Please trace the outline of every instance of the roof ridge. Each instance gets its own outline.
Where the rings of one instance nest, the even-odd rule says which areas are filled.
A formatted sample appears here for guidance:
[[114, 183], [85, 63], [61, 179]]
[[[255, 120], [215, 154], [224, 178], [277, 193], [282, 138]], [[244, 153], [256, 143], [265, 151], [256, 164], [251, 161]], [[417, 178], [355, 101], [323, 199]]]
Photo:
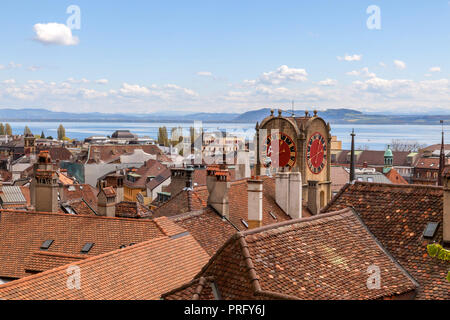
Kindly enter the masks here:
[[22, 214], [33, 215], [38, 215], [45, 216], [43, 215], [56, 216], [61, 216], [75, 218], [79, 218], [102, 219], [106, 220], [127, 221], [131, 221], [145, 223], [150, 223], [148, 222], [154, 223], [153, 220], [138, 219], [130, 218], [113, 217], [86, 215], [72, 215], [61, 213], [40, 212], [34, 211], [22, 211], [18, 210], [0, 209], [0, 213]]
[[394, 188], [405, 188], [424, 189], [443, 190], [442, 186], [425, 185], [415, 184], [407, 184], [409, 185], [399, 184], [379, 183], [359, 181], [355, 181], [354, 185], [378, 186]]
[[290, 225], [298, 224], [307, 222], [324, 220], [329, 217], [341, 215], [348, 213], [352, 208], [346, 208], [341, 210], [317, 215], [310, 217], [301, 218], [290, 220], [268, 225], [261, 227], [249, 230], [242, 232], [243, 236], [253, 235], [253, 234], [266, 232], [267, 231]]
[[87, 256], [71, 254], [67, 254], [58, 252], [38, 251], [36, 251], [32, 253], [34, 254], [43, 255], [58, 257], [72, 258], [83, 259], [83, 260], [87, 258]]

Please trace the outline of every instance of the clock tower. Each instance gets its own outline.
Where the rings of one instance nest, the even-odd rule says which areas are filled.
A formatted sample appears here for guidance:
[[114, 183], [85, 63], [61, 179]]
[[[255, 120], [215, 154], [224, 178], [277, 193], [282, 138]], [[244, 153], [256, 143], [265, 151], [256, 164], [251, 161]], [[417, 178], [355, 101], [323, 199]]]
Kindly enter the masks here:
[[257, 146], [257, 158], [256, 175], [273, 174], [284, 171], [301, 172], [303, 184], [302, 192], [303, 198], [308, 204], [308, 208], [313, 214], [317, 214], [331, 199], [331, 175], [330, 171], [331, 163], [331, 130], [330, 125], [317, 115], [317, 110], [311, 116], [307, 110], [304, 116], [283, 116], [280, 109], [277, 117], [271, 109], [271, 115], [263, 120], [256, 128]]

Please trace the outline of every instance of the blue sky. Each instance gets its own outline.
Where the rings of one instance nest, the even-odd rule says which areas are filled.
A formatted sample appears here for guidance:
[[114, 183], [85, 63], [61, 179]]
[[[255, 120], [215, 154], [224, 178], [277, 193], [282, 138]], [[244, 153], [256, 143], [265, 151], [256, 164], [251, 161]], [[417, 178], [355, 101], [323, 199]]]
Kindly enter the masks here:
[[[239, 112], [264, 107], [288, 107], [293, 99], [297, 107], [325, 109], [343, 107], [375, 112], [430, 113], [450, 112], [450, 2], [446, 0], [420, 1], [364, 1], [360, 0], [326, 1], [129, 1], [17, 1], [2, 1], [0, 8], [0, 38], [2, 42], [0, 53], [0, 107], [42, 107], [54, 110], [120, 112], [197, 111]], [[81, 30], [71, 30], [65, 26], [68, 16], [66, 8], [76, 4], [81, 10]], [[366, 11], [370, 5], [378, 5], [381, 15], [381, 30], [370, 30], [366, 23], [370, 15]]]

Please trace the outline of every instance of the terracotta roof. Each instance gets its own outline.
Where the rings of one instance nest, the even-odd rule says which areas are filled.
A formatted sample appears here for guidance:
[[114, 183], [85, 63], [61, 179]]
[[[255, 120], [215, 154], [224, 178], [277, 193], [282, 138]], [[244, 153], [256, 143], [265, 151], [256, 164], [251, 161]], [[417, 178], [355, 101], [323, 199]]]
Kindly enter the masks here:
[[168, 168], [165, 169], [165, 170], [160, 173], [153, 179], [146, 184], [146, 188], [150, 189], [148, 190], [153, 190], [165, 181], [171, 177], [171, 170]]
[[[426, 245], [432, 242], [442, 242], [443, 206], [443, 189], [439, 187], [416, 185], [400, 185], [365, 183], [357, 182], [353, 185], [348, 185], [342, 189], [323, 211], [328, 212], [348, 207], [353, 207], [370, 230], [382, 244], [413, 277], [420, 283], [417, 299], [450, 299], [450, 283], [445, 281], [449, 267], [447, 262], [430, 258], [427, 254]], [[428, 240], [423, 237], [424, 230], [429, 222], [440, 222], [439, 227], [434, 238]]]
[[64, 209], [67, 205], [68, 206], [78, 215], [97, 215], [96, 210], [95, 212], [96, 209], [89, 205], [86, 201], [82, 199], [77, 199], [79, 200], [73, 200], [67, 201], [61, 204], [61, 205]]
[[[160, 207], [154, 210], [154, 216], [171, 216], [183, 213], [200, 210], [207, 206], [208, 198], [209, 193], [206, 186], [194, 187], [193, 191], [184, 190], [182, 191]], [[243, 224], [241, 220], [248, 221], [248, 202], [247, 179], [232, 182], [228, 193], [229, 203], [229, 220], [240, 230], [244, 230], [248, 229]], [[264, 176], [263, 178], [263, 225], [267, 225], [291, 219], [275, 202], [275, 179], [270, 177]], [[276, 218], [275, 220], [270, 213], [272, 213]]]
[[434, 170], [439, 170], [440, 159], [438, 158], [422, 157], [417, 159], [414, 165], [415, 168], [429, 169]]
[[49, 151], [50, 156], [53, 161], [67, 161], [71, 160], [73, 156], [72, 154], [67, 148], [63, 147], [38, 147], [37, 150], [38, 152], [42, 150]]
[[57, 173], [59, 181], [60, 182], [64, 185], [72, 185], [74, 184], [74, 180], [69, 177], [65, 174], [61, 172], [57, 171], [56, 173]]
[[95, 188], [88, 184], [82, 184], [78, 185], [64, 186], [64, 200], [67, 201], [84, 199], [92, 207], [96, 210], [97, 206], [97, 196], [98, 192]]
[[114, 159], [115, 159], [121, 155], [131, 154], [137, 149], [142, 149], [146, 153], [154, 155], [163, 155], [162, 151], [160, 150], [158, 146], [154, 145], [92, 145], [90, 148], [88, 163], [95, 162], [95, 155], [98, 151], [99, 155], [99, 160], [105, 162], [109, 162]]
[[102, 189], [102, 190], [107, 197], [112, 197], [116, 195], [116, 193], [113, 187], [106, 187]]
[[[164, 235], [148, 241], [104, 254], [77, 261], [39, 274], [8, 283], [0, 287], [0, 299], [25, 300], [130, 300], [159, 299], [161, 294], [177, 287], [186, 282], [198, 273], [202, 266], [208, 261], [209, 257], [190, 234], [184, 233]], [[79, 267], [81, 277], [79, 290], [69, 289], [67, 284], [68, 276], [67, 269], [75, 266]], [[165, 224], [171, 224], [167, 220]]]
[[[319, 216], [289, 221], [237, 234], [228, 241], [190, 283], [163, 295], [164, 299], [186, 299], [211, 298], [210, 283], [215, 284], [219, 296], [225, 300], [282, 299], [330, 300], [337, 299], [383, 299], [405, 294], [413, 294], [417, 285], [404, 269], [394, 261], [364, 225], [357, 215], [350, 209]], [[377, 291], [367, 287], [368, 268], [375, 265], [379, 267], [381, 279], [381, 286]]]
[[[206, 186], [201, 186], [199, 187], [195, 187], [194, 190], [183, 190], [166, 202], [154, 210], [153, 217], [164, 216], [171, 216], [178, 215], [184, 213], [201, 210], [207, 206], [208, 192]], [[156, 199], [153, 204], [157, 204], [159, 199]]]
[[[360, 155], [356, 156], [356, 165], [361, 166], [366, 162], [370, 166], [384, 166], [384, 155], [385, 151], [368, 150], [360, 151]], [[408, 161], [408, 156], [411, 152], [394, 151], [394, 161], [393, 166], [412, 166]], [[343, 164], [350, 163], [350, 150], [342, 150], [338, 155], [336, 160], [336, 164]]]
[[212, 209], [208, 207], [201, 210], [171, 217], [174, 222], [181, 227], [189, 231], [191, 235], [192, 235], [208, 254], [212, 256], [229, 238], [237, 232], [237, 229], [233, 227], [230, 223], [219, 216], [219, 214]]
[[124, 181], [124, 185], [131, 188], [140, 188], [142, 189], [146, 187], [147, 177], [153, 176], [155, 178], [162, 173], [167, 170], [167, 167], [160, 162], [156, 160], [151, 159], [147, 161], [146, 160], [145, 164], [135, 171], [132, 172], [140, 176], [137, 180], [133, 182], [125, 178]]
[[332, 182], [331, 186], [332, 192], [337, 192], [344, 186], [349, 182], [349, 173], [341, 166], [331, 166], [331, 182]]
[[408, 184], [408, 183], [398, 172], [395, 168], [392, 168], [385, 176], [394, 184]]
[[161, 229], [155, 221], [146, 220], [111, 218], [92, 216], [12, 211], [2, 210], [0, 214], [0, 277], [13, 278], [20, 278], [26, 276], [25, 268], [36, 251], [40, 251], [42, 244], [47, 240], [54, 240], [53, 244], [44, 252], [50, 253], [72, 255], [79, 255], [84, 245], [90, 242], [95, 244], [86, 256], [97, 255], [117, 249], [121, 246], [145, 241], [163, 235]]
[[139, 202], [130, 202], [122, 201], [124, 202], [117, 203], [116, 206], [116, 217], [129, 218], [149, 218], [152, 216], [152, 212]]

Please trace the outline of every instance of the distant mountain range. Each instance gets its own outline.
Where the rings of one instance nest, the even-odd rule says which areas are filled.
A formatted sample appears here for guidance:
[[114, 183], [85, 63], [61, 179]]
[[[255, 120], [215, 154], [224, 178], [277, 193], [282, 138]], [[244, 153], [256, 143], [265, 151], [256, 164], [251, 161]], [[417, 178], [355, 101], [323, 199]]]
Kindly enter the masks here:
[[[91, 122], [98, 121], [109, 121], [122, 122], [126, 121], [141, 122], [167, 122], [171, 121], [182, 122], [200, 121], [207, 122], [222, 122], [253, 123], [260, 122], [270, 114], [270, 109], [266, 108], [241, 113], [192, 113], [166, 112], [146, 114], [113, 114], [93, 112], [94, 113], [80, 113], [56, 112], [44, 109], [30, 109], [0, 109], [0, 122], [11, 121], [66, 121], [64, 122], [87, 121]], [[319, 116], [323, 117], [326, 121], [339, 124], [439, 124], [440, 120], [450, 121], [450, 115], [419, 115], [371, 114], [349, 109], [336, 108], [323, 111], [319, 111]], [[294, 113], [299, 116], [304, 116], [304, 110], [295, 110]], [[290, 115], [292, 111], [286, 111], [283, 115]], [[278, 115], [277, 110], [274, 115]]]

